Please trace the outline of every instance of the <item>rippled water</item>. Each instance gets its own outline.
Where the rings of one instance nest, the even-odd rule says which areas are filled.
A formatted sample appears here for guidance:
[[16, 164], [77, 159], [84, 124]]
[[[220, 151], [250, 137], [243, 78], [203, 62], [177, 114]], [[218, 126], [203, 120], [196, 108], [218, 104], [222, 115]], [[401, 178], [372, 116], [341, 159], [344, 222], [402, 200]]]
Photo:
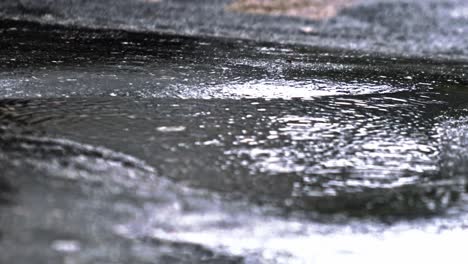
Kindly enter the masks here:
[[[184, 260], [188, 263], [198, 258], [207, 258], [222, 263], [241, 260], [234, 257], [211, 255], [201, 248], [187, 246], [194, 243], [223, 254], [242, 256], [242, 262], [307, 263], [311, 258], [320, 261], [338, 260], [347, 256], [357, 261], [370, 256], [364, 249], [376, 243], [389, 244], [389, 250], [401, 250], [403, 241], [446, 241], [461, 240], [465, 234], [465, 186], [466, 150], [468, 127], [465, 119], [459, 116], [464, 107], [452, 108], [461, 102], [461, 94], [442, 94], [438, 92], [418, 92], [410, 94], [404, 92], [395, 94], [316, 98], [312, 100], [207, 100], [114, 98], [3, 100], [2, 164], [9, 180], [15, 175], [15, 185], [20, 185], [20, 194], [2, 190], [19, 206], [6, 214], [25, 221], [23, 213], [45, 217], [36, 224], [25, 223], [35, 234], [32, 239], [37, 240], [39, 230], [56, 229], [55, 224], [71, 229], [71, 235], [43, 233], [47, 239], [79, 241], [79, 253], [66, 253], [80, 263], [92, 263], [102, 253], [105, 260], [109, 258], [108, 248], [114, 243], [111, 238], [94, 251], [90, 249], [96, 241], [88, 241], [87, 228], [82, 231], [81, 221], [97, 226], [97, 239], [108, 232], [131, 244], [115, 258], [119, 260], [130, 258], [132, 262], [182, 256], [172, 253], [182, 248], [197, 255]], [[389, 220], [396, 216], [415, 218], [409, 222], [398, 220], [388, 227], [371, 218], [376, 217]], [[371, 217], [368, 221], [338, 216], [317, 215], [313, 212], [330, 213]], [[432, 220], [422, 220], [417, 216], [445, 212], [443, 217], [434, 215]], [[321, 248], [321, 253], [311, 252], [304, 246]], [[358, 237], [362, 242], [352, 246], [346, 242], [353, 243]], [[412, 231], [414, 225], [427, 231]], [[7, 226], [15, 220], [2, 219]], [[206, 191], [199, 191], [183, 186], [193, 186]], [[17, 234], [22, 232], [9, 230], [7, 234]], [[179, 259], [172, 259], [173, 263], [185, 263]], [[383, 231], [385, 238], [375, 237]], [[322, 246], [323, 241], [330, 241], [328, 246]], [[167, 178], [175, 180], [178, 184], [170, 183]], [[161, 250], [161, 242], [168, 251]], [[51, 213], [44, 215], [37, 210]], [[45, 197], [39, 193], [50, 193]]]
[[[466, 117], [468, 95], [464, 89], [463, 63], [411, 61], [400, 59], [380, 59], [275, 45], [210, 39], [185, 39], [172, 36], [153, 36], [83, 31], [73, 49], [58, 44], [55, 54], [43, 50], [53, 39], [69, 40], [78, 33], [56, 28], [53, 35], [40, 27], [30, 31], [7, 28], [4, 43], [23, 37], [18, 31], [36, 36], [36, 42], [2, 50], [0, 120], [0, 247], [7, 249], [0, 256], [0, 262], [28, 263], [34, 258], [55, 263], [315, 263], [347, 261], [353, 263], [394, 262], [417, 258], [431, 264], [448, 255], [463, 259], [462, 240], [467, 235], [466, 178], [468, 167], [468, 121]], [[84, 52], [89, 47], [110, 53]], [[29, 60], [14, 51], [33, 54]]]
[[54, 137], [71, 139], [78, 142], [105, 147], [131, 155], [147, 162], [166, 176], [201, 187], [237, 195], [250, 197], [254, 200], [310, 210], [364, 214], [374, 213], [411, 215], [444, 209], [457, 199], [462, 187], [443, 165], [445, 146], [451, 146], [453, 139], [447, 142], [449, 124], [457, 112], [448, 105], [460, 102], [458, 93], [447, 95], [436, 92], [421, 91], [410, 93], [404, 92], [381, 95], [363, 95], [340, 97], [322, 97], [311, 100], [256, 99], [220, 100], [91, 98], [87, 99], [41, 99], [5, 101], [8, 121]]

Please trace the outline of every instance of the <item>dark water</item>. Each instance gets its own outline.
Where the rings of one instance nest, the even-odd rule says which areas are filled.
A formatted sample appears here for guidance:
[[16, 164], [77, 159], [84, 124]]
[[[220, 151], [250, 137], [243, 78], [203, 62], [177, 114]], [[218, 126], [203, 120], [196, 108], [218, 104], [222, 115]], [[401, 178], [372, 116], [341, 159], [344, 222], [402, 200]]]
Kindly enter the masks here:
[[458, 246], [467, 234], [466, 175], [468, 168], [468, 132], [466, 79], [462, 62], [377, 58], [365, 55], [231, 40], [184, 38], [175, 36], [135, 34], [116, 31], [71, 30], [10, 21], [3, 27], [0, 114], [0, 248], [0, 262], [31, 263], [32, 258], [49, 263], [315, 263], [345, 261], [368, 263], [375, 256], [394, 262], [408, 259], [399, 253], [413, 243], [421, 245], [407, 252], [431, 264], [441, 256], [461, 257], [464, 251]]
[[220, 192], [229, 196], [248, 197], [257, 202], [270, 203], [290, 209], [325, 212], [346, 212], [359, 215], [374, 214], [411, 216], [443, 210], [456, 201], [464, 190], [459, 178], [452, 175], [455, 168], [447, 167], [447, 149], [457, 143], [447, 133], [456, 118], [459, 106], [465, 99], [463, 93], [442, 94], [438, 92], [419, 91], [410, 93], [402, 92], [389, 94], [336, 97], [321, 97], [309, 100], [255, 99], [229, 100], [113, 98], [7, 100], [3, 102], [7, 121], [33, 133], [55, 138], [64, 138], [89, 145], [100, 146], [130, 155], [146, 162], [164, 176], [190, 185]]

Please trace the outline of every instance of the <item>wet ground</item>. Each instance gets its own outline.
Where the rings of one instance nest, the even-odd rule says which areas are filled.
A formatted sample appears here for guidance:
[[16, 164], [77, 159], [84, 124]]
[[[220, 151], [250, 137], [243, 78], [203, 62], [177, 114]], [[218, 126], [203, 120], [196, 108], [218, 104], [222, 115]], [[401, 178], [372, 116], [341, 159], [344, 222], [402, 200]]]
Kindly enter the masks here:
[[451, 258], [451, 263], [463, 263], [463, 240], [467, 237], [466, 174], [468, 167], [468, 121], [466, 114], [468, 103], [466, 63], [462, 58], [449, 60], [438, 57], [378, 56], [358, 51], [330, 49], [226, 38], [194, 37], [157, 33], [143, 33], [55, 26], [3, 19], [0, 24], [0, 145], [0, 249], [0, 263], [109, 263], [339, 263], [408, 262], [408, 259], [434, 263]]
[[[168, 32], [186, 35], [227, 37], [310, 45], [316, 47], [329, 47], [356, 50], [367, 54], [383, 53], [389, 56], [408, 56], [435, 57], [455, 59], [468, 59], [468, 3], [464, 0], [327, 0], [292, 0], [288, 1], [274, 0], [208, 0], [201, 1], [181, 0], [105, 0], [97, 1], [75, 0], [2, 0], [0, 4], [0, 16], [21, 19], [66, 25], [74, 25], [97, 28], [109, 28], [148, 32]], [[274, 16], [258, 15], [254, 13], [274, 14]]]

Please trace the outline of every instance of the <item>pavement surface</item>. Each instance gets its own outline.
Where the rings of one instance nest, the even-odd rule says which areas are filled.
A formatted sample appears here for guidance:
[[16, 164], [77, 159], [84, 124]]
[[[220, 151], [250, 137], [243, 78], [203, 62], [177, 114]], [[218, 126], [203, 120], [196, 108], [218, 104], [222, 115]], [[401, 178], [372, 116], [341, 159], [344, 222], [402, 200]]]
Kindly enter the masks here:
[[[373, 0], [350, 1], [345, 7], [342, 1], [333, 1], [326, 8], [335, 10], [330, 14], [319, 16], [314, 20], [293, 16], [283, 16], [278, 14], [295, 14], [294, 10], [274, 5], [265, 11], [276, 15], [261, 15], [235, 11], [244, 9], [249, 11], [248, 7], [232, 8], [234, 1], [224, 0], [191, 1], [183, 0], [162, 1], [114, 0], [90, 1], [80, 0], [5, 0], [0, 3], [0, 15], [4, 17], [32, 20], [45, 23], [73, 25], [97, 28], [115, 28], [135, 31], [166, 32], [188, 35], [204, 35], [278, 42], [299, 43], [312, 46], [352, 50], [358, 50], [364, 53], [383, 53], [391, 56], [428, 57], [450, 58], [456, 60], [468, 58], [468, 3], [463, 0]], [[311, 13], [322, 1], [299, 1], [292, 2], [305, 2], [305, 8], [309, 7]]]

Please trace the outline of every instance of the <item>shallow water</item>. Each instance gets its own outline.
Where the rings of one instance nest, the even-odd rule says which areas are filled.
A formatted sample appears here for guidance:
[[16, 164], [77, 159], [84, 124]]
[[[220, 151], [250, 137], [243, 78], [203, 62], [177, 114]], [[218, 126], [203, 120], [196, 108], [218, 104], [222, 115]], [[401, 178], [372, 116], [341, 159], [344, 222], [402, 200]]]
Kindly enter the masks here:
[[[353, 263], [371, 263], [377, 258], [385, 263], [418, 258], [432, 264], [448, 255], [463, 260], [462, 239], [467, 236], [466, 175], [468, 168], [468, 133], [466, 80], [463, 63], [373, 57], [300, 47], [227, 40], [183, 38], [175, 36], [134, 34], [112, 31], [69, 30], [10, 21], [3, 29], [2, 51], [0, 117], [0, 167], [4, 173], [0, 177], [0, 246], [6, 250], [0, 256], [0, 262], [30, 263], [32, 258], [51, 263], [314, 263], [346, 261]], [[61, 39], [53, 53], [49, 46]]]
[[[460, 243], [466, 234], [465, 178], [467, 165], [468, 121], [452, 108], [461, 97], [423, 92], [410, 108], [405, 102], [413, 102], [408, 93], [379, 96], [355, 96], [301, 100], [209, 100], [110, 98], [5, 100], [1, 105], [16, 114], [6, 117], [1, 138], [3, 179], [9, 184], [1, 190], [8, 207], [2, 207], [2, 243], [9, 253], [1, 256], [4, 261], [19, 257], [15, 247], [28, 248], [19, 258], [26, 264], [33, 256], [59, 262], [64, 258], [75, 263], [93, 263], [100, 260], [121, 263], [205, 263], [304, 263], [347, 260], [365, 262], [380, 254], [403, 250], [409, 241], [425, 243], [410, 253], [419, 255], [423, 247], [440, 249], [430, 254], [424, 253], [430, 263], [442, 253], [461, 258], [456, 247], [443, 247], [444, 243]], [[389, 261], [401, 261], [401, 255], [394, 255]], [[366, 110], [370, 102], [377, 109]], [[369, 117], [373, 124], [365, 123]]]
[[458, 112], [451, 107], [465, 100], [456, 93], [446, 95], [435, 92], [408, 92], [379, 95], [321, 97], [312, 100], [254, 99], [230, 100], [112, 98], [7, 100], [3, 103], [8, 121], [33, 133], [55, 138], [64, 138], [89, 145], [100, 146], [131, 155], [146, 162], [166, 177], [198, 187], [237, 196], [250, 198], [257, 202], [271, 203], [286, 207], [317, 211], [359, 214], [383, 214], [408, 216], [445, 210], [464, 188], [445, 166], [446, 147], [453, 147], [454, 139], [447, 135], [450, 125]]

